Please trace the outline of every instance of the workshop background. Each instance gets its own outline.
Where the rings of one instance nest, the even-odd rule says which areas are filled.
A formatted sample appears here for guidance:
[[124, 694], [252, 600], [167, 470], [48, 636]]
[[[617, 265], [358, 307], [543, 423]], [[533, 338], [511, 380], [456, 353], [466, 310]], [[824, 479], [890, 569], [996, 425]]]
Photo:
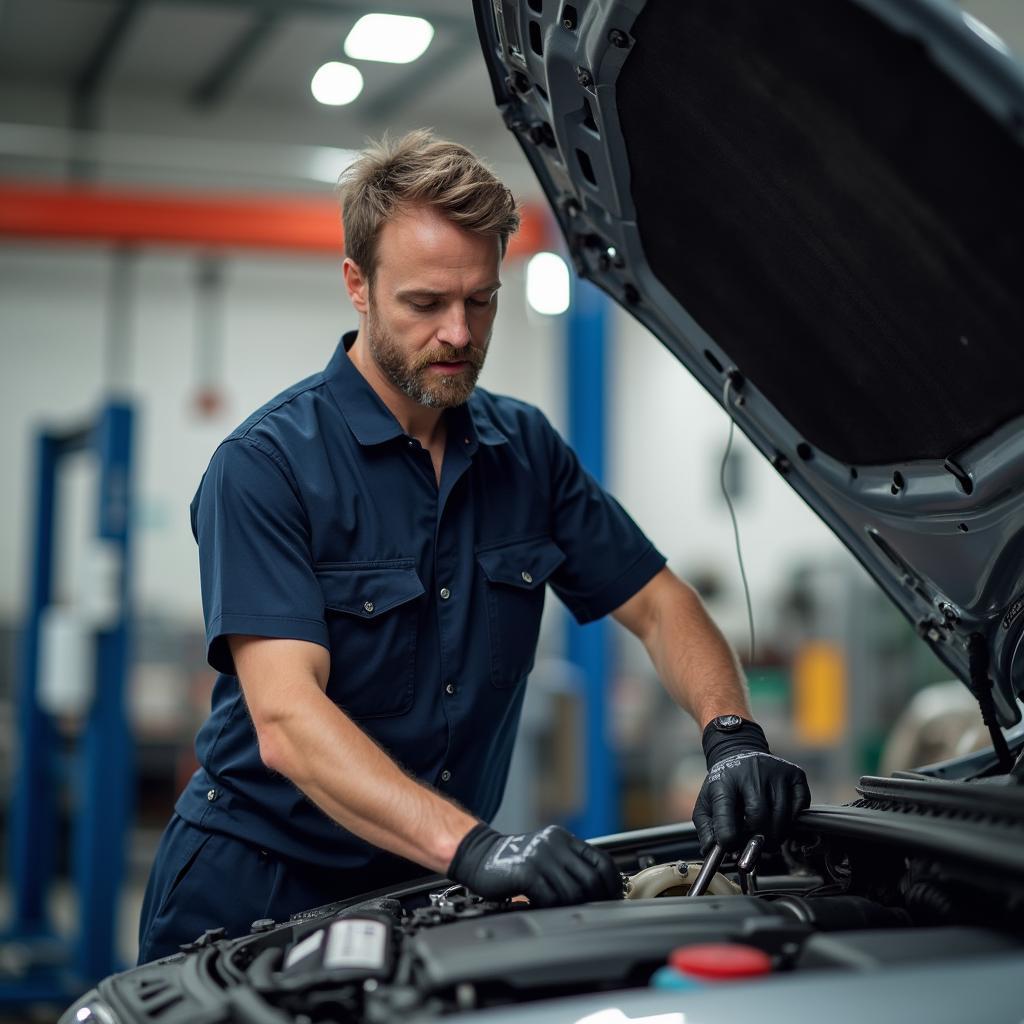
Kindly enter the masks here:
[[[64, 1004], [62, 984], [133, 963], [141, 892], [160, 831], [194, 762], [192, 738], [208, 707], [213, 672], [205, 663], [196, 548], [189, 527], [188, 504], [217, 442], [266, 398], [325, 366], [341, 333], [356, 325], [341, 278], [341, 230], [332, 185], [365, 138], [427, 125], [484, 155], [524, 204], [524, 228], [506, 262], [500, 308], [482, 386], [539, 404], [667, 556], [671, 568], [696, 586], [746, 663], [754, 710], [778, 753], [806, 765], [816, 800], [848, 800], [857, 774], [930, 761], [976, 742], [979, 720], [965, 688], [932, 688], [907, 712], [914, 695], [949, 676], [859, 566], [741, 435], [723, 473], [738, 516], [757, 634], [753, 661], [733, 530], [719, 482], [729, 420], [665, 349], [622, 310], [571, 278], [533, 173], [494, 108], [469, 5], [442, 0], [382, 0], [381, 6], [335, 0], [0, 0], [0, 481], [0, 824], [4, 833], [0, 1007]], [[556, 819], [589, 836], [688, 818], [704, 771], [696, 727], [664, 696], [640, 645], [611, 622], [579, 630], [551, 596], [500, 826], [525, 829]], [[1024, 13], [1018, 0], [978, 0], [966, 6], [1024, 52]], [[413, 15], [418, 21], [379, 23], [364, 15]], [[24, 699], [28, 677], [37, 681], [32, 707]]]

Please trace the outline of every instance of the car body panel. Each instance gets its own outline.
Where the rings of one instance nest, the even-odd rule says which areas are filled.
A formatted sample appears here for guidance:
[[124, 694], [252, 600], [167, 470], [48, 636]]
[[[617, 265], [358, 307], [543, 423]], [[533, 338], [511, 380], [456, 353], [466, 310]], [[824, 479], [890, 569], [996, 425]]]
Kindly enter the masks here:
[[928, 1024], [962, 1024], [963, 1020], [977, 1019], [979, 997], [984, 1000], [984, 1020], [1016, 1022], [1020, 1015], [1020, 981], [1022, 960], [1019, 954], [1007, 953], [998, 956], [944, 963], [941, 971], [921, 966], [895, 967], [866, 976], [848, 972], [824, 971], [815, 974], [774, 977], [766, 980], [707, 985], [700, 990], [683, 993], [636, 989], [609, 996], [589, 996], [479, 1012], [465, 1017], [466, 1024], [630, 1024], [727, 1024], [756, 1020], [760, 1024], [815, 1024], [825, 1018], [832, 1024], [862, 1024], [867, 1016], [875, 1024], [898, 1024], [921, 1019], [921, 990], [929, 992]]
[[999, 721], [1005, 726], [1020, 720], [1016, 696], [1024, 690], [1024, 394], [1008, 384], [1024, 366], [1024, 297], [1013, 268], [1024, 263], [1024, 152], [1024, 70], [996, 36], [949, 1], [837, 0], [810, 8], [793, 1], [768, 7], [730, 0], [664, 4], [639, 0], [598, 0], [572, 5], [509, 0], [476, 0], [478, 24], [499, 108], [532, 165], [560, 224], [576, 269], [618, 301], [674, 353], [847, 546], [961, 681], [970, 681], [969, 639], [983, 638]]

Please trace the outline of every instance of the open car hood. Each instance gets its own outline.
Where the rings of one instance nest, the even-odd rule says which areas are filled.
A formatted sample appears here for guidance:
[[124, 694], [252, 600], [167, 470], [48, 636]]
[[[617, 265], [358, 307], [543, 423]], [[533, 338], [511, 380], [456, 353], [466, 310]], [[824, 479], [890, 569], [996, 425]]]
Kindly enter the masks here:
[[535, 170], [564, 234], [577, 270], [622, 304], [672, 351], [862, 563], [948, 667], [977, 693], [991, 685], [996, 717], [1004, 727], [1021, 719], [1016, 698], [1024, 688], [1024, 71], [993, 32], [945, 0], [576, 0], [475, 0], [477, 24], [499, 107]]

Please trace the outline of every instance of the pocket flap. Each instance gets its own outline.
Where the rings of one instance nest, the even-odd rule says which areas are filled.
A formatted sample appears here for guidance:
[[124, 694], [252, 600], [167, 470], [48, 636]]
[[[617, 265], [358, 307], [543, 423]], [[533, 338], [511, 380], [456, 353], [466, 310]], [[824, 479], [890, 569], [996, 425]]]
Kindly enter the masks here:
[[548, 536], [515, 542], [476, 553], [477, 559], [487, 579], [494, 583], [500, 583], [527, 589], [542, 587], [551, 574], [565, 561], [566, 555]]
[[414, 567], [364, 567], [355, 568], [315, 568], [315, 574], [320, 585], [327, 608], [358, 616], [365, 619], [372, 619], [423, 594], [425, 590]]

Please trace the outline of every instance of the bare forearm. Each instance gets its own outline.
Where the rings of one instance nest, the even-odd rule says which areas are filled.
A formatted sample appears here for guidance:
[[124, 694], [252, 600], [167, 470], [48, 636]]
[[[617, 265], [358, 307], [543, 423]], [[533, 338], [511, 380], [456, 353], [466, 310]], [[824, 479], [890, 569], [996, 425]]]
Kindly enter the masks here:
[[676, 702], [694, 717], [702, 730], [716, 715], [733, 714], [751, 718], [745, 683], [737, 657], [703, 606], [698, 595], [687, 584], [673, 578], [671, 586], [662, 595], [644, 642], [661, 682]]
[[477, 823], [476, 819], [442, 796], [411, 778], [320, 691], [303, 696], [297, 704], [260, 729], [261, 749], [266, 764], [285, 775], [331, 818], [372, 844], [416, 862], [430, 870], [445, 872], [462, 837]]

